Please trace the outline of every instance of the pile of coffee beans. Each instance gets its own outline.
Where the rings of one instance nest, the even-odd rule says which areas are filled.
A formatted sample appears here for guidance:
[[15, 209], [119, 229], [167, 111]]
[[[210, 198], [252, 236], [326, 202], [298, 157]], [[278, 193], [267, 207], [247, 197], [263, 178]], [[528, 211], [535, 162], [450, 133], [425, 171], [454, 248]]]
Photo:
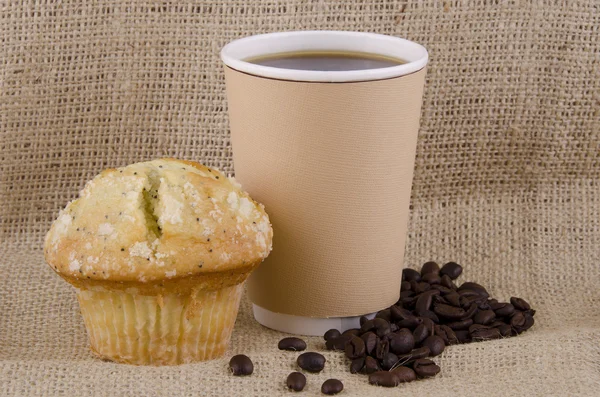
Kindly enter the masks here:
[[510, 302], [501, 302], [490, 297], [486, 288], [474, 282], [466, 282], [457, 287], [455, 280], [462, 274], [462, 266], [451, 261], [440, 268], [436, 262], [426, 262], [420, 272], [408, 268], [403, 270], [400, 298], [396, 304], [384, 310], [379, 311], [372, 320], [362, 316], [359, 328], [346, 330], [343, 334], [334, 329], [327, 331], [324, 336], [327, 350], [343, 350], [350, 361], [350, 372], [368, 374], [370, 384], [393, 387], [401, 383], [434, 376], [440, 372], [440, 367], [427, 357], [434, 357], [442, 353], [446, 346], [515, 336], [529, 329], [534, 323], [533, 317], [535, 312], [525, 300], [513, 297]]
[[[394, 387], [402, 383], [435, 376], [442, 370], [430, 357], [438, 356], [450, 345], [490, 340], [519, 335], [533, 326], [535, 312], [526, 301], [520, 298], [512, 297], [509, 302], [501, 302], [490, 297], [486, 288], [474, 282], [464, 282], [459, 286], [454, 282], [462, 273], [462, 267], [454, 262], [448, 262], [440, 268], [436, 262], [426, 262], [420, 272], [409, 268], [403, 270], [400, 298], [396, 304], [378, 312], [372, 320], [364, 316], [360, 320], [360, 328], [346, 330], [342, 333], [335, 329], [328, 330], [324, 335], [326, 349], [343, 351], [350, 362], [350, 372], [354, 374], [366, 374], [370, 384], [387, 387]], [[322, 371], [326, 363], [325, 356], [315, 352], [304, 352], [297, 357], [297, 364], [302, 370], [313, 373]], [[234, 375], [250, 375], [253, 371], [253, 364], [247, 356], [237, 355], [230, 360], [230, 368]], [[287, 377], [286, 386], [290, 391], [302, 391], [307, 383], [306, 376], [300, 372], [293, 372]], [[303, 351], [308, 346], [301, 338], [289, 337], [281, 340], [278, 346], [280, 350]], [[333, 395], [343, 391], [343, 383], [337, 379], [328, 379], [321, 385], [322, 394]]]

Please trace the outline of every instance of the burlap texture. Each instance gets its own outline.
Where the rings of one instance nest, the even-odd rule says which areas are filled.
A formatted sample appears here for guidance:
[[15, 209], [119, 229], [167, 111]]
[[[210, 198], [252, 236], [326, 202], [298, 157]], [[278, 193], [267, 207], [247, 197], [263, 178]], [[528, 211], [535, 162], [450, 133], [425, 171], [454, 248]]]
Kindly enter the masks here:
[[[228, 41], [247, 34], [294, 29], [335, 29], [372, 31], [405, 37], [426, 45], [430, 54], [405, 259], [412, 267], [425, 260], [455, 260], [465, 265], [465, 277], [487, 285], [495, 296], [506, 299], [512, 294], [528, 299], [538, 311], [534, 328], [518, 338], [451, 347], [438, 359], [443, 371], [437, 378], [386, 390], [367, 385], [365, 377], [349, 374], [346, 360], [338, 353], [326, 353], [328, 364], [321, 374], [308, 376], [307, 395], [317, 395], [322, 381], [332, 376], [345, 381], [344, 395], [597, 395], [600, 385], [600, 110], [599, 11], [597, 0], [553, 1], [329, 1], [128, 2], [98, 1], [0, 2], [0, 395], [93, 395], [104, 396], [289, 395], [282, 386], [297, 354], [276, 350], [282, 334], [265, 329], [252, 320], [247, 300], [243, 305], [227, 356], [219, 361], [169, 368], [139, 368], [103, 362], [91, 357], [74, 292], [44, 264], [41, 243], [50, 222], [91, 176], [105, 168], [167, 155], [202, 161], [230, 173], [232, 169], [223, 75], [217, 51]], [[250, 378], [233, 378], [225, 370], [229, 355], [244, 352], [254, 359], [256, 371]], [[310, 338], [309, 348], [322, 348], [322, 340]]]

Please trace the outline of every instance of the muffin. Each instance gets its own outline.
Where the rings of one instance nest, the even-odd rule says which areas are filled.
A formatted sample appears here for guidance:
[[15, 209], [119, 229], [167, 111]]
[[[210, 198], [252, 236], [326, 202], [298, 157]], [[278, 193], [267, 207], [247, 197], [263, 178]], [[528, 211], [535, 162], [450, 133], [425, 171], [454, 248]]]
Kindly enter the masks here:
[[92, 351], [101, 358], [123, 363], [143, 365], [171, 365], [206, 360], [221, 356], [227, 348], [238, 310], [244, 282], [252, 270], [267, 257], [272, 247], [272, 229], [263, 206], [253, 201], [235, 180], [198, 163], [171, 159], [138, 163], [117, 169], [107, 169], [86, 184], [79, 197], [62, 210], [45, 238], [45, 260], [59, 275], [75, 287], [85, 325], [87, 329]]

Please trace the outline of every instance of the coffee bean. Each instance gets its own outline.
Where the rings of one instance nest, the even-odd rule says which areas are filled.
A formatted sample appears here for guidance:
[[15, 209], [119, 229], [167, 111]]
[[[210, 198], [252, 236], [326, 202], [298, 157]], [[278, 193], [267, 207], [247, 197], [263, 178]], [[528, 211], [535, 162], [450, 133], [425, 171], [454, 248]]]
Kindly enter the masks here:
[[469, 328], [473, 323], [473, 319], [468, 318], [466, 319], [453, 322], [447, 324], [449, 328], [453, 329], [454, 330], [464, 330]]
[[477, 283], [473, 282], [464, 282], [458, 289], [459, 293], [462, 291], [476, 291], [479, 295], [484, 296], [487, 298], [489, 295], [487, 291], [484, 287]]
[[435, 324], [431, 319], [427, 318], [422, 318], [422, 323], [426, 328], [429, 334], [429, 336], [432, 335], [434, 335], [434, 328]]
[[449, 342], [446, 333], [441, 329], [439, 325], [436, 325], [434, 328], [434, 334], [438, 336], [443, 339], [445, 345], [449, 345]]
[[473, 322], [477, 324], [481, 324], [485, 325], [489, 324], [495, 319], [495, 315], [494, 311], [490, 310], [483, 310], [485, 311], [480, 311], [474, 315], [473, 320]]
[[327, 331], [326, 331], [324, 335], [324, 337], [325, 341], [329, 341], [330, 339], [334, 339], [340, 337], [341, 335], [340, 331], [336, 329], [331, 329]]
[[452, 280], [454, 280], [459, 277], [462, 273], [463, 267], [458, 264], [454, 262], [448, 262], [440, 269], [440, 273], [442, 276], [445, 275], [449, 276]]
[[229, 363], [230, 370], [232, 371], [233, 375], [237, 376], [241, 376], [252, 375], [254, 367], [252, 362], [250, 358], [246, 355], [240, 354], [241, 355], [236, 355], [232, 357]]
[[434, 361], [427, 359], [417, 359], [413, 364], [413, 369], [417, 376], [422, 378], [427, 377], [432, 377], [436, 375], [440, 372], [440, 368]]
[[484, 329], [479, 329], [475, 330], [472, 332], [470, 332], [471, 337], [473, 341], [482, 341], [486, 340], [497, 339], [501, 337], [501, 335], [498, 329], [496, 328], [488, 328]]
[[421, 282], [417, 283], [411, 282], [411, 285], [412, 289], [417, 295], [430, 289], [431, 289], [431, 285], [429, 283], [425, 282]]
[[440, 354], [444, 351], [445, 347], [445, 345], [444, 341], [440, 336], [434, 335], [435, 336], [430, 336], [421, 344], [425, 347], [429, 348], [431, 357], [432, 356], [436, 356]]
[[431, 285], [431, 287], [432, 289], [440, 291], [441, 295], [445, 295], [449, 293], [454, 292], [453, 289], [446, 287], [440, 284], [435, 284]]
[[445, 295], [444, 298], [451, 306], [460, 307], [460, 295], [456, 292], [454, 291], [450, 293]]
[[343, 389], [344, 388], [343, 384], [340, 380], [336, 379], [328, 379], [322, 384], [321, 391], [323, 394], [330, 395], [334, 395], [340, 393]]
[[306, 378], [303, 373], [297, 372], [293, 372], [288, 375], [286, 382], [287, 387], [291, 390], [296, 391], [302, 391], [304, 388], [306, 384]]
[[378, 339], [374, 332], [367, 332], [360, 336], [365, 345], [365, 351], [367, 355], [371, 355], [376, 347]]
[[359, 319], [359, 324], [362, 328], [362, 326], [365, 322], [369, 320], [366, 316], [361, 316]]
[[388, 322], [389, 322], [391, 318], [391, 314], [390, 309], [385, 309], [378, 312], [377, 313], [375, 317], [375, 319], [382, 319]]
[[395, 323], [391, 323], [390, 325], [390, 329], [392, 333], [396, 332], [401, 328]]
[[500, 333], [502, 335], [500, 336], [506, 337], [510, 336], [511, 332], [511, 326], [508, 324], [502, 324], [496, 327]]
[[439, 265], [435, 262], [431, 261], [424, 263], [421, 269], [421, 275], [422, 277], [426, 275], [426, 274], [433, 273], [437, 274], [440, 270]]
[[401, 363], [406, 363], [414, 361], [414, 360], [428, 357], [432, 354], [427, 346], [426, 346], [421, 347], [416, 349], [414, 349], [409, 353], [398, 357]]
[[364, 368], [365, 362], [365, 357], [360, 357], [353, 360], [352, 361], [350, 367], [350, 372], [353, 374], [359, 373]]
[[432, 289], [422, 293], [418, 295], [418, 297], [415, 305], [415, 309], [418, 311], [428, 311], [432, 303], [433, 296], [435, 295], [439, 295], [440, 294], [439, 290]]
[[395, 354], [401, 355], [410, 352], [414, 348], [415, 342], [413, 335], [409, 329], [404, 328], [396, 333], [391, 335], [389, 339], [389, 350]]
[[399, 360], [398, 356], [391, 352], [388, 352], [385, 356], [381, 361], [381, 365], [382, 369], [386, 370], [390, 370], [393, 366], [397, 364]]
[[298, 366], [303, 369], [310, 372], [320, 372], [324, 367], [326, 360], [324, 356], [318, 353], [314, 352], [307, 352], [298, 356], [297, 361]]
[[440, 321], [439, 317], [433, 312], [429, 310], [425, 311], [422, 312], [418, 311], [417, 310], [417, 314], [424, 320], [425, 318], [429, 319], [433, 322], [435, 323], [439, 323]]
[[488, 299], [487, 301], [490, 307], [490, 309], [495, 311], [507, 305], [507, 303], [503, 302], [499, 302], [495, 299]]
[[386, 339], [379, 339], [376, 346], [375, 352], [375, 356], [378, 360], [382, 360], [387, 354], [389, 351], [389, 341]]
[[464, 318], [466, 313], [464, 309], [448, 305], [442, 304], [435, 304], [433, 310], [433, 312], [442, 318], [450, 320], [458, 320]]
[[400, 296], [400, 301], [403, 301], [413, 297], [416, 294], [411, 290], [404, 290], [406, 291], [401, 291]]
[[477, 302], [478, 304], [478, 309], [483, 311], [486, 310], [491, 310], [490, 306], [487, 302], [486, 300], [482, 300]]
[[306, 342], [303, 340], [299, 338], [293, 337], [287, 337], [279, 341], [278, 347], [280, 350], [301, 351], [305, 350], [307, 346]]
[[387, 387], [396, 387], [400, 382], [397, 375], [394, 371], [377, 371], [369, 375], [369, 383], [373, 385]]
[[446, 343], [449, 345], [454, 345], [459, 343], [455, 333], [451, 328], [446, 325], [440, 325], [440, 331], [444, 333], [446, 337], [443, 339], [448, 342]]
[[431, 284], [440, 284], [441, 282], [441, 277], [436, 273], [426, 273], [422, 278], [423, 281], [428, 283]]
[[346, 343], [350, 341], [355, 335], [345, 334], [347, 335], [341, 335], [337, 338], [333, 338], [326, 341], [326, 346], [327, 350], [344, 350], [345, 348]]
[[495, 320], [489, 324], [486, 324], [490, 327], [494, 327], [496, 328], [506, 323], [500, 320], [497, 319]]
[[365, 364], [363, 370], [366, 374], [370, 374], [381, 370], [381, 368], [379, 365], [378, 361], [374, 358], [368, 355], [365, 359]]
[[367, 332], [374, 330], [375, 326], [374, 321], [372, 320], [367, 320], [361, 325], [360, 332], [361, 335]]
[[420, 324], [422, 325], [417, 326], [413, 332], [413, 336], [415, 344], [419, 345], [420, 344], [430, 335], [428, 330], [424, 324]]
[[477, 313], [478, 309], [478, 305], [476, 303], [472, 303], [468, 309], [468, 310], [465, 311], [465, 315], [460, 319], [463, 319], [471, 318]]
[[358, 336], [361, 334], [361, 330], [357, 328], [351, 328], [353, 329], [348, 329], [342, 333], [342, 336], [350, 335], [353, 336]]
[[444, 274], [440, 276], [442, 277], [441, 278], [440, 285], [451, 290], [455, 290], [458, 288], [457, 287], [449, 276], [450, 275]]
[[415, 281], [419, 282], [421, 279], [421, 274], [417, 271], [413, 269], [408, 268], [404, 268], [402, 272], [402, 280], [405, 281], [412, 282], [410, 281]]
[[[460, 344], [461, 343], [469, 343], [471, 342], [471, 338], [470, 334], [468, 330], [458, 330], [454, 332]], [[510, 331], [510, 327], [509, 325], [509, 329]]]
[[414, 316], [412, 316], [405, 319], [396, 322], [397, 325], [401, 328], [408, 328], [412, 330], [422, 323], [424, 319]]
[[402, 281], [401, 284], [401, 292], [406, 291], [410, 291], [411, 287], [410, 282], [408, 281]]
[[478, 330], [488, 329], [491, 327], [484, 325], [478, 324], [474, 324], [470, 326], [468, 330], [469, 330], [470, 333], [474, 332]]
[[346, 356], [350, 359], [353, 359], [365, 356], [366, 352], [365, 344], [362, 338], [355, 335], [347, 344], [346, 342], [345, 351]]
[[396, 373], [395, 374], [397, 378], [400, 383], [409, 382], [416, 380], [416, 375], [413, 369], [403, 366], [399, 366], [390, 372]]
[[520, 298], [515, 297], [511, 297], [509, 302], [513, 305], [516, 310], [524, 311], [529, 310], [531, 309], [530, 305], [524, 300]]
[[382, 318], [374, 318], [373, 321], [374, 327], [374, 331], [379, 338], [383, 337], [391, 332], [389, 320], [390, 319], [386, 320]]
[[514, 328], [520, 328], [524, 326], [525, 322], [525, 317], [524, 313], [520, 311], [516, 311], [510, 319], [510, 325]]

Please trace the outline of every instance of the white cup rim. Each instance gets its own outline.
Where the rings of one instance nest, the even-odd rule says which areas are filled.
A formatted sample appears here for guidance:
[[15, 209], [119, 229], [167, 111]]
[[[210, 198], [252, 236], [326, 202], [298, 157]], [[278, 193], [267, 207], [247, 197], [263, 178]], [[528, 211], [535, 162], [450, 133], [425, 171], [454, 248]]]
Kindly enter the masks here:
[[[373, 33], [343, 31], [303, 31], [281, 32], [256, 35], [234, 40], [221, 49], [221, 58], [225, 65], [238, 71], [262, 77], [293, 81], [318, 82], [348, 82], [382, 80], [402, 76], [416, 72], [425, 67], [428, 61], [428, 53], [424, 46], [406, 39]], [[302, 51], [350, 51], [374, 53], [379, 55], [400, 58], [409, 62], [396, 66], [375, 69], [343, 71], [322, 71], [286, 69], [254, 64], [244, 60], [255, 57], [285, 52]]]

